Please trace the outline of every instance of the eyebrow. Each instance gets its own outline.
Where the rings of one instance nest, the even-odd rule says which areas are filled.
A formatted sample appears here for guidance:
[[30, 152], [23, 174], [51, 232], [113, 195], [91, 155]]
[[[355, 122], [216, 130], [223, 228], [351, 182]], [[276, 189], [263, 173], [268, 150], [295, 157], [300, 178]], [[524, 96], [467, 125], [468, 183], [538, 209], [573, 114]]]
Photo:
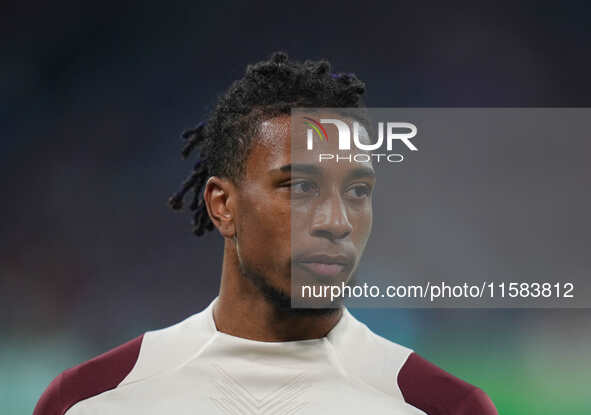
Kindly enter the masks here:
[[282, 166], [278, 169], [283, 172], [297, 172], [320, 175], [321, 169], [317, 165], [311, 164], [289, 164]]
[[372, 178], [376, 176], [375, 171], [372, 167], [368, 167], [362, 166], [364, 167], [358, 167], [354, 168], [351, 172], [347, 174], [347, 178], [350, 179], [363, 178], [368, 177], [372, 177]]
[[[314, 164], [287, 164], [279, 168], [280, 171], [292, 173], [293, 172], [298, 172], [316, 175], [320, 175], [323, 169]], [[375, 172], [373, 168], [365, 166], [360, 166], [353, 169], [347, 174], [347, 178], [351, 179], [367, 177], [375, 177]]]

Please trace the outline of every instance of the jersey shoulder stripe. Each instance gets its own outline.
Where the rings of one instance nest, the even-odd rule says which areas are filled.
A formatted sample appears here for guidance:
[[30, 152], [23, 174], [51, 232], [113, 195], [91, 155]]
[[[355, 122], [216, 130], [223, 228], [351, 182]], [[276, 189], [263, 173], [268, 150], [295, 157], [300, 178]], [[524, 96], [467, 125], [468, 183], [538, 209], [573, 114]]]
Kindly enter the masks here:
[[485, 415], [498, 415], [496, 408], [486, 393], [479, 388], [464, 381], [452, 375], [413, 352], [402, 367], [397, 376], [397, 382], [406, 402], [420, 409], [429, 415], [445, 415], [449, 414], [460, 415], [470, 415], [474, 414]]
[[53, 380], [43, 393], [34, 410], [33, 415], [64, 415], [68, 409], [78, 402], [117, 387], [120, 383], [130, 372], [136, 363], [142, 343], [143, 334], [109, 351], [79, 365], [64, 371]]

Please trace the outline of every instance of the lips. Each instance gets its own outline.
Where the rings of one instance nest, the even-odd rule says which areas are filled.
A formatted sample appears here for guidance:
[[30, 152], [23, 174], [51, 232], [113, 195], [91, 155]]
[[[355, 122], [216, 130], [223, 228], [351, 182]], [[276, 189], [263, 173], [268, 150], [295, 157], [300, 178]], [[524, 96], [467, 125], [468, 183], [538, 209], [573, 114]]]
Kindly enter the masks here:
[[313, 274], [326, 277], [335, 277], [351, 268], [353, 260], [350, 256], [338, 254], [339, 255], [318, 254], [313, 255], [308, 255], [297, 258], [295, 263], [302, 268]]

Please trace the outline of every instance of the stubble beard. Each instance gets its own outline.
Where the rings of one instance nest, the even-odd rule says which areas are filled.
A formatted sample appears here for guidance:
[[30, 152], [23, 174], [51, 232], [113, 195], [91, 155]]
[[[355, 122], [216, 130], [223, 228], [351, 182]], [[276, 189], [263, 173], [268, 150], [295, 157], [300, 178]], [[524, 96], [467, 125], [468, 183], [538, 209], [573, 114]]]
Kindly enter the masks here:
[[327, 316], [339, 312], [340, 308], [340, 303], [333, 307], [313, 308], [293, 308], [291, 305], [291, 296], [282, 289], [276, 287], [270, 283], [270, 279], [264, 275], [261, 271], [249, 266], [242, 261], [239, 261], [239, 269], [242, 276], [251, 282], [262, 295], [265, 300], [274, 307], [277, 312], [278, 317], [285, 318], [300, 316]]

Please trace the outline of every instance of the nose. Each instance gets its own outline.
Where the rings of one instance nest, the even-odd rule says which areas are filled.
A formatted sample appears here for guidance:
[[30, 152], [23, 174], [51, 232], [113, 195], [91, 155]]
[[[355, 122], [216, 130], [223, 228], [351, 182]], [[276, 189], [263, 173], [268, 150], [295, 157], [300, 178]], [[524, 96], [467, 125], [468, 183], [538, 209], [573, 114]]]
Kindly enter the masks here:
[[343, 201], [339, 195], [332, 195], [321, 202], [316, 208], [314, 212], [311, 228], [312, 235], [327, 238], [333, 241], [346, 238], [352, 231], [352, 226], [348, 218], [347, 209]]

